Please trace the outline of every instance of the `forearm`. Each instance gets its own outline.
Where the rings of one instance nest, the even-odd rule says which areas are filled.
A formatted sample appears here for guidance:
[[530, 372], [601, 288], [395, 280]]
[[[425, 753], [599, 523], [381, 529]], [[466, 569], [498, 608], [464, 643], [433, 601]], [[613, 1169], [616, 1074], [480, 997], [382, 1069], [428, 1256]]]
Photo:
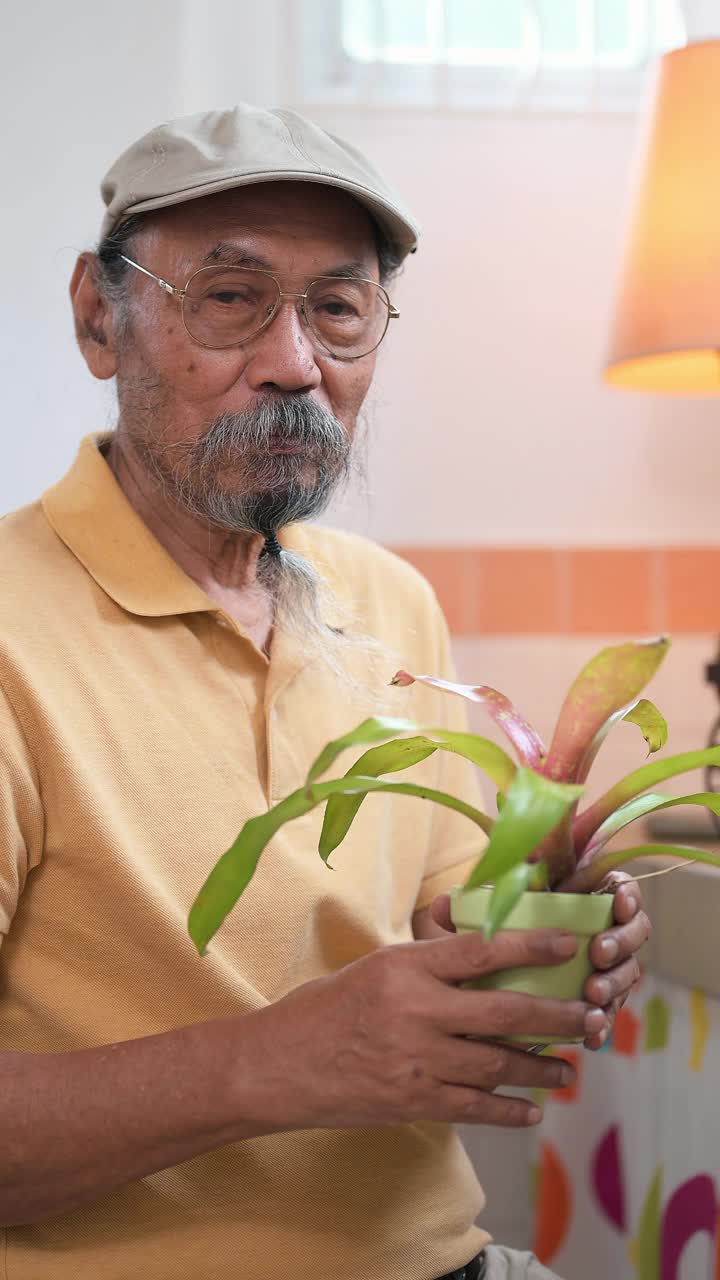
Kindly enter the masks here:
[[0, 1225], [13, 1225], [38, 1220], [94, 1199], [116, 1187], [224, 1145], [282, 1127], [282, 1099], [270, 1106], [257, 1064], [265, 1051], [258, 1051], [259, 1015], [198, 1024], [155, 1036], [87, 1050], [50, 1055], [0, 1053]]

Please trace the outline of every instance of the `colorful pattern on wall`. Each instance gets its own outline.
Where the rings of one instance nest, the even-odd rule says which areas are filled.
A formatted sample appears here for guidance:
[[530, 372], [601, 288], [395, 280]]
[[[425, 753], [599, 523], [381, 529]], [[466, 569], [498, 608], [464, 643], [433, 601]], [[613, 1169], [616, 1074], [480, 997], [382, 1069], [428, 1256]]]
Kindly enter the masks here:
[[541, 1260], [567, 1280], [720, 1280], [720, 1109], [716, 1100], [720, 1074], [720, 1001], [648, 976], [617, 1019], [612, 1036], [599, 1054], [558, 1051], [581, 1067], [575, 1085], [549, 1095], [539, 1139], [535, 1250]]

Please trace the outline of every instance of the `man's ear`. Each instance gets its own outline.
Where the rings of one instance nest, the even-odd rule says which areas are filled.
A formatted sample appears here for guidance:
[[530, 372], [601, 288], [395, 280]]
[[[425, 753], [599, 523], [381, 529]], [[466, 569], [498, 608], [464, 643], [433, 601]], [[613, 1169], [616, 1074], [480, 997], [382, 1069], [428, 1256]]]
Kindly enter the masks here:
[[112, 316], [106, 300], [97, 287], [94, 268], [95, 254], [83, 253], [78, 258], [71, 278], [69, 291], [74, 315], [76, 337], [79, 347], [92, 374], [99, 379], [109, 379], [115, 375], [117, 367], [117, 355], [113, 338]]

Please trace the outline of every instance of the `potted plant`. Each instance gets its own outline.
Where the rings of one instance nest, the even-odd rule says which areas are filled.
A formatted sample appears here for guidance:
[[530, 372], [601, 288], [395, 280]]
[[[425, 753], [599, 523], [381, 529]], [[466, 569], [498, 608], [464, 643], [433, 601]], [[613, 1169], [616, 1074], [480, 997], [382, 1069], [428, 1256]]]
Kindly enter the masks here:
[[[720, 764], [720, 746], [665, 757], [634, 770], [583, 810], [579, 807], [591, 766], [610, 729], [622, 719], [638, 726], [652, 754], [664, 747], [668, 727], [656, 705], [639, 695], [667, 654], [668, 638], [605, 647], [580, 672], [564, 700], [549, 749], [506, 696], [487, 686], [458, 685], [430, 676], [398, 672], [391, 683], [402, 687], [418, 681], [482, 705], [512, 744], [516, 760], [494, 742], [476, 734], [421, 727], [411, 721], [381, 717], [367, 719], [349, 733], [329, 743], [311, 765], [304, 785], [266, 812], [249, 820], [203, 884], [189, 915], [189, 932], [201, 954], [252, 878], [262, 852], [280, 827], [319, 805], [326, 805], [318, 853], [326, 863], [345, 837], [364, 799], [375, 791], [427, 799], [461, 812], [488, 837], [467, 882], [451, 892], [451, 917], [458, 930], [481, 928], [489, 938], [499, 927], [559, 927], [577, 933], [578, 954], [566, 964], [550, 968], [504, 971], [481, 984], [577, 999], [590, 971], [589, 940], [612, 921], [612, 895], [603, 891], [609, 873], [628, 862], [660, 854], [720, 866], [720, 856], [701, 849], [660, 843], [608, 850], [608, 842], [634, 820], [659, 809], [684, 804], [702, 805], [720, 814], [720, 794], [703, 792], [677, 797], [650, 790], [660, 782], [700, 767]], [[410, 781], [387, 780], [438, 751], [456, 752], [483, 769], [497, 789], [497, 816], [492, 818], [461, 798]], [[342, 752], [357, 746], [369, 747], [340, 778], [322, 780]]]

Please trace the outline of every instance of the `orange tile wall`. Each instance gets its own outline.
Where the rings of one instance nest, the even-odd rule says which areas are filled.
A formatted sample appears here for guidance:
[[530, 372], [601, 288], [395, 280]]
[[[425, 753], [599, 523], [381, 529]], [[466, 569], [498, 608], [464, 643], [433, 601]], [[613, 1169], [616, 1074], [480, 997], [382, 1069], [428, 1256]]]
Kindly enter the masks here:
[[418, 568], [434, 586], [454, 635], [619, 633], [629, 635], [664, 632], [681, 633], [720, 631], [720, 547], [617, 548], [392, 547], [396, 552]]

